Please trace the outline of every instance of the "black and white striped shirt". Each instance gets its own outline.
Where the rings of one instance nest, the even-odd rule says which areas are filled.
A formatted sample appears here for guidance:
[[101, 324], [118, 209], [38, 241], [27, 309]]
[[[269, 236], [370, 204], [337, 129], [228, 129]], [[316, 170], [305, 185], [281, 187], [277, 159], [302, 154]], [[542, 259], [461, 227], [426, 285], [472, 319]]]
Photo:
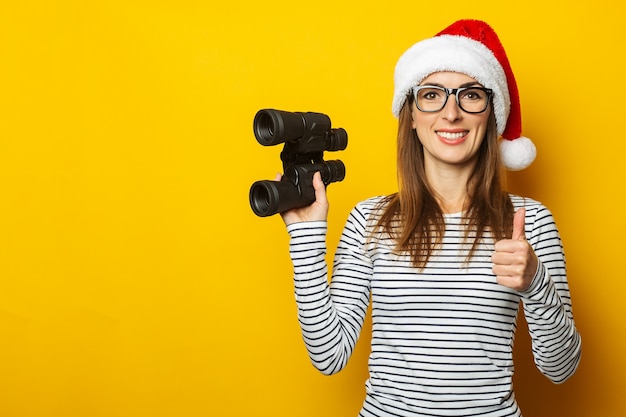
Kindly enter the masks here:
[[287, 226], [291, 237], [290, 250], [295, 272], [295, 294], [303, 337], [312, 363], [324, 374], [335, 374], [346, 365], [359, 336], [369, 304], [372, 308], [372, 333], [366, 396], [360, 417], [387, 416], [521, 416], [512, 389], [513, 367], [513, 345], [518, 307], [522, 300], [532, 340], [532, 349], [538, 369], [554, 382], [562, 382], [574, 373], [580, 358], [581, 341], [573, 320], [562, 245], [552, 214], [541, 204], [532, 200], [511, 196], [515, 208], [526, 207], [525, 233], [540, 262], [531, 287], [522, 293], [497, 284], [492, 270], [491, 255], [494, 241], [485, 240], [468, 264], [466, 260], [468, 245], [463, 242], [464, 224], [461, 214], [445, 215], [446, 227], [442, 249], [434, 254], [421, 272], [414, 269], [408, 256], [393, 252], [394, 242], [384, 236], [368, 240], [369, 233], [379, 214], [376, 210], [380, 197], [361, 202], [351, 211], [336, 251], [331, 284], [326, 263], [326, 222], [304, 222]]

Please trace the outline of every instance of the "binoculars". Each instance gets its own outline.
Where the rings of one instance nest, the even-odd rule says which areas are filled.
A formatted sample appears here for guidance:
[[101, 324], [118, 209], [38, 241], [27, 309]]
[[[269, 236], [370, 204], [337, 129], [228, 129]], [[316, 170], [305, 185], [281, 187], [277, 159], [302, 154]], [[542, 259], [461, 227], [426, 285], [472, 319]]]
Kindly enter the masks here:
[[251, 208], [257, 216], [264, 217], [284, 212], [293, 208], [303, 207], [312, 204], [315, 200], [315, 191], [312, 183], [314, 173], [319, 171], [325, 185], [343, 180], [345, 176], [345, 166], [340, 160], [324, 161], [323, 156], [324, 151], [338, 151], [347, 148], [347, 133], [343, 128], [331, 129], [331, 119], [326, 114], [309, 112], [290, 112], [271, 109], [262, 109], [254, 117], [253, 128], [256, 139], [262, 146], [273, 146], [284, 142], [283, 150], [280, 155], [283, 166], [283, 175], [280, 181], [257, 181], [250, 188], [249, 197]]

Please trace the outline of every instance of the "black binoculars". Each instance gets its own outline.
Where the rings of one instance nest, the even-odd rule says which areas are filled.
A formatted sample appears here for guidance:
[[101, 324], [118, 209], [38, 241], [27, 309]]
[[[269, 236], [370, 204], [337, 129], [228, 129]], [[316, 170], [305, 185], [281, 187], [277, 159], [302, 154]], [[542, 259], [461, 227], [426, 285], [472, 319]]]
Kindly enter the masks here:
[[338, 151], [347, 148], [347, 133], [343, 128], [332, 129], [330, 119], [326, 114], [309, 112], [290, 112], [271, 109], [264, 109], [257, 112], [254, 119], [253, 128], [256, 139], [261, 145], [270, 146], [285, 143], [280, 155], [283, 166], [283, 175], [280, 181], [257, 181], [251, 186], [249, 196], [251, 207], [255, 214], [261, 217], [269, 216], [295, 208], [310, 205], [315, 201], [315, 193], [312, 182], [314, 173], [319, 171], [325, 185], [343, 180], [345, 176], [345, 166], [340, 160], [324, 161], [323, 156], [324, 151]]

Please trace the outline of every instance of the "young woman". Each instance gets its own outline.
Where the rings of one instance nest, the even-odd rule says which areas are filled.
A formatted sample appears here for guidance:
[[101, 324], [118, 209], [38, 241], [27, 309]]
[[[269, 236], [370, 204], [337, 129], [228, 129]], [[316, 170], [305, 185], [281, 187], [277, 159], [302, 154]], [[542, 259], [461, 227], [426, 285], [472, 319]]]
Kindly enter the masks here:
[[551, 212], [539, 202], [506, 193], [502, 187], [503, 167], [520, 170], [532, 162], [536, 151], [529, 139], [521, 137], [521, 119], [516, 84], [502, 46], [493, 30], [482, 21], [462, 20], [408, 49], [396, 64], [393, 112], [398, 118], [398, 193], [389, 196], [372, 198], [358, 204], [350, 214], [335, 254], [331, 285], [325, 260], [328, 201], [319, 174], [315, 178], [316, 201], [310, 206], [281, 213], [291, 237], [290, 252], [294, 266], [296, 297], [303, 336], [312, 363], [324, 374], [336, 373], [346, 365], [361, 331], [368, 306], [372, 307], [372, 336], [366, 396], [359, 416], [521, 416], [512, 388], [513, 370], [513, 346], [518, 308], [521, 302], [529, 326], [536, 366], [556, 384], [573, 375], [581, 355], [581, 340], [573, 320], [562, 244]]

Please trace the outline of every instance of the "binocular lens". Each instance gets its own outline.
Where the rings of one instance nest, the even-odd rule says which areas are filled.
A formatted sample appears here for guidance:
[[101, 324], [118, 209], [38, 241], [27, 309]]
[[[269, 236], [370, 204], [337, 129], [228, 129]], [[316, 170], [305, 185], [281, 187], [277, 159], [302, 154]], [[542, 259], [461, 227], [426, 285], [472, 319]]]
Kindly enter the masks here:
[[274, 144], [274, 136], [278, 129], [276, 128], [274, 119], [269, 112], [263, 111], [257, 112], [254, 122], [254, 132], [257, 139], [261, 144], [266, 146]]
[[284, 181], [257, 181], [251, 187], [249, 197], [251, 207], [255, 214], [261, 217], [270, 216], [287, 210], [291, 208], [296, 207], [299, 199], [299, 193], [297, 187], [292, 183]]
[[261, 186], [257, 184], [257, 186], [251, 189], [250, 200], [251, 206], [253, 210], [257, 215], [261, 216], [265, 216], [265, 213], [269, 212], [272, 205], [272, 202], [270, 198], [270, 192], [267, 187]]

